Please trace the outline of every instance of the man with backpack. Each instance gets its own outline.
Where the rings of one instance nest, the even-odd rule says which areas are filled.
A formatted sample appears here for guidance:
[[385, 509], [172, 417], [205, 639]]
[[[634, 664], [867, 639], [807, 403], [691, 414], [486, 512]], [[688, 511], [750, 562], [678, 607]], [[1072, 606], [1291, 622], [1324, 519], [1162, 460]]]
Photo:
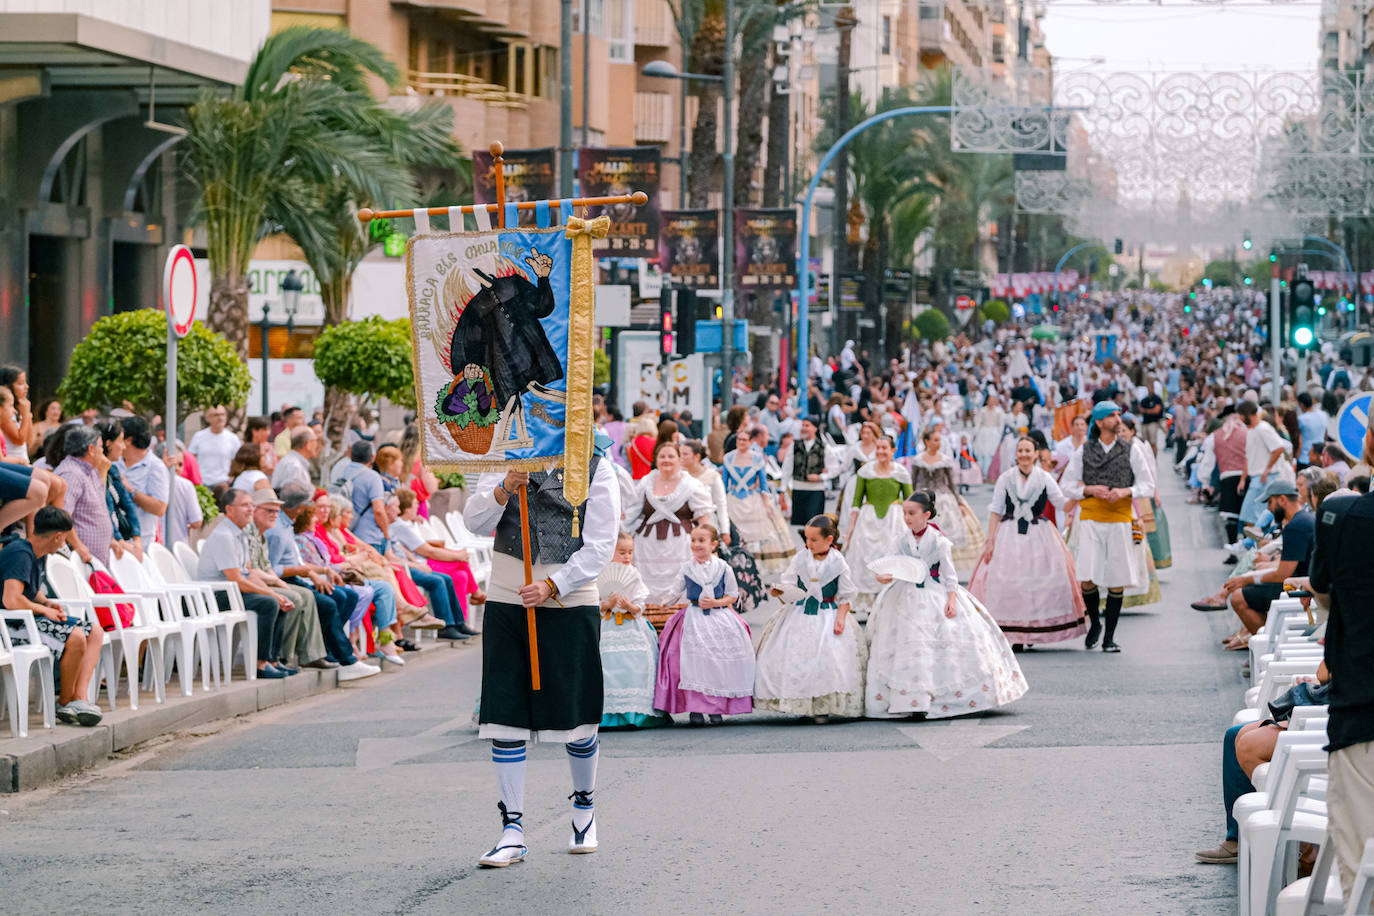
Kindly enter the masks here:
[[385, 502], [386, 494], [381, 476], [371, 465], [374, 455], [373, 443], [360, 439], [350, 448], [350, 461], [341, 470], [338, 477], [328, 487], [329, 491], [343, 496], [351, 502], [354, 516], [351, 530], [360, 539], [382, 553], [386, 554], [389, 532]]

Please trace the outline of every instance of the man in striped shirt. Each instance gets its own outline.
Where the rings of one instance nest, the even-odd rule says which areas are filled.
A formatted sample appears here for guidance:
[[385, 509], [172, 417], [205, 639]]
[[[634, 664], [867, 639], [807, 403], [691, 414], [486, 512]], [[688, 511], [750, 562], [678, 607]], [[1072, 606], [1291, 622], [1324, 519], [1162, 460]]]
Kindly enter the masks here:
[[104, 452], [100, 433], [95, 427], [68, 426], [64, 441], [64, 457], [54, 472], [66, 482], [65, 509], [73, 519], [74, 527], [67, 542], [85, 563], [93, 557], [108, 565], [113, 533], [113, 526], [105, 495], [105, 475], [111, 464]]

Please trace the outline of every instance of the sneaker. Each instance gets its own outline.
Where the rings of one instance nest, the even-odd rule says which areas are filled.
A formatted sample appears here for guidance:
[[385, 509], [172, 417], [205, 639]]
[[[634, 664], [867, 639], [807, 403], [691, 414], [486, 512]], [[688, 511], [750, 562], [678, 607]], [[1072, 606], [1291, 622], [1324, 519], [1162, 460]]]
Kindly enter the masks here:
[[1217, 848], [1203, 851], [1196, 852], [1195, 857], [1198, 862], [1205, 864], [1223, 865], [1228, 864], [1238, 864], [1238, 841], [1225, 840]]
[[289, 676], [287, 673], [273, 665], [268, 665], [256, 671], [257, 678], [262, 679], [283, 679]]
[[74, 703], [56, 706], [56, 718], [61, 723], [69, 725], [76, 725], [78, 721], [77, 714], [77, 710]]
[[338, 682], [344, 682], [369, 677], [380, 673], [380, 668], [368, 664], [358, 659], [352, 664], [341, 667], [338, 671]]
[[397, 666], [404, 666], [405, 662], [399, 653], [394, 653], [378, 652], [376, 655], [380, 662], [388, 662]]
[[103, 715], [96, 705], [85, 700], [75, 700], [66, 706], [74, 715], [77, 724], [84, 727], [93, 727], [102, 721]]
[[304, 664], [300, 667], [322, 670], [330, 670], [340, 667], [339, 663], [326, 658], [320, 658]]
[[1223, 549], [1233, 554], [1241, 554], [1247, 551], [1247, 547], [1243, 542], [1239, 540], [1233, 543], [1223, 545]]
[[464, 633], [455, 626], [446, 626], [437, 632], [437, 638], [455, 641], [462, 641], [470, 638], [468, 634]]
[[1255, 525], [1246, 525], [1243, 529], [1243, 533], [1248, 537], [1257, 541], [1264, 537], [1264, 530]]

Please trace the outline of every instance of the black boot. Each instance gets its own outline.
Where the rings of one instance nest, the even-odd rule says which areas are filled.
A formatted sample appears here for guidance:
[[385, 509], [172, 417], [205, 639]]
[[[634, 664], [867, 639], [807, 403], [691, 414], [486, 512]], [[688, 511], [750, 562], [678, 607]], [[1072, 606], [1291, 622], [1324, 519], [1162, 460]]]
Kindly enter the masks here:
[[1123, 601], [1123, 593], [1109, 593], [1106, 600], [1105, 609], [1105, 632], [1102, 647], [1103, 651], [1109, 653], [1119, 653], [1122, 649], [1114, 642], [1114, 636], [1121, 612]]
[[1099, 591], [1095, 588], [1090, 591], [1084, 589], [1083, 596], [1086, 606], [1086, 613], [1091, 624], [1085, 641], [1085, 649], [1093, 649], [1097, 644], [1101, 634], [1101, 623], [1099, 613]]

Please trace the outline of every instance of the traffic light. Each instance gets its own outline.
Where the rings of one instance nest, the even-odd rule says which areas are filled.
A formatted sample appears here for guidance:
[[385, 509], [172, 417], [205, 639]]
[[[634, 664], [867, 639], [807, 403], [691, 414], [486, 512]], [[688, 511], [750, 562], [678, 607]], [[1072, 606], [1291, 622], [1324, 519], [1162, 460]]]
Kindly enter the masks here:
[[674, 353], [673, 313], [666, 296], [661, 296], [661, 354], [665, 359]]
[[695, 291], [687, 289], [677, 289], [673, 295], [676, 310], [675, 333], [675, 352], [685, 355], [695, 352], [695, 326], [698, 316], [698, 302]]
[[1124, 247], [1122, 239], [1118, 238], [1114, 240], [1114, 252], [1117, 256], [1123, 254]]
[[1243, 239], [1242, 248], [1247, 251], [1251, 250], [1253, 248], [1253, 244], [1252, 239], [1247, 236]]
[[1315, 322], [1315, 286], [1304, 272], [1295, 278], [1290, 287], [1289, 304], [1290, 313], [1291, 343], [1300, 350], [1310, 349], [1316, 343]]
[[1249, 276], [1244, 276], [1244, 285], [1248, 286], [1252, 285], [1253, 279]]
[[1278, 254], [1272, 251], [1269, 255], [1269, 262], [1272, 264], [1278, 261]]

